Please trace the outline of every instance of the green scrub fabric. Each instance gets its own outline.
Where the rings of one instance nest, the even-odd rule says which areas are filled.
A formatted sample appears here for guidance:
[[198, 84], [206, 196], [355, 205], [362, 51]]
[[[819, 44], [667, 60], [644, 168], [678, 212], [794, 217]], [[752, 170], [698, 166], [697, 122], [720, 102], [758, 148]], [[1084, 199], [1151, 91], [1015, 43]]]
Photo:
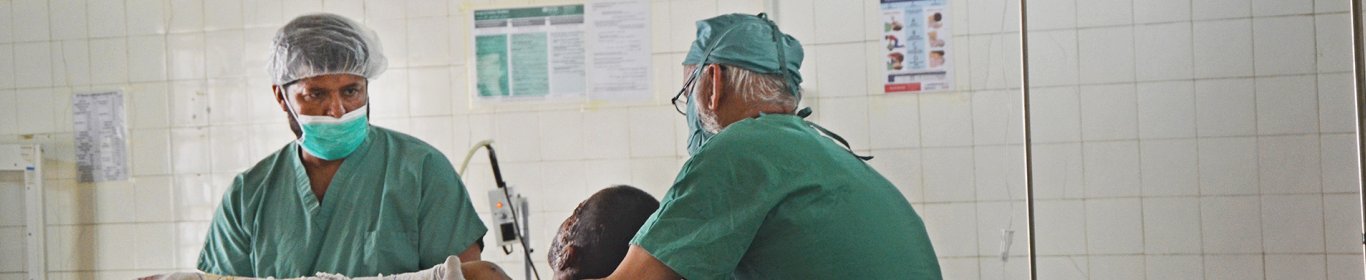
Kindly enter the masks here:
[[631, 242], [641, 247], [686, 279], [942, 279], [939, 266], [922, 220], [896, 187], [864, 162], [813, 129], [798, 116], [769, 114], [736, 122], [711, 139], [684, 166], [656, 212], [650, 217]]
[[447, 158], [431, 146], [413, 137], [372, 125], [363, 144], [344, 160], [320, 203], [311, 189], [309, 179], [300, 159], [298, 144], [291, 143], [235, 177], [211, 223], [204, 247], [199, 257], [198, 269], [213, 274], [259, 277], [300, 277], [325, 272], [354, 276], [388, 275], [421, 270], [444, 262], [447, 257], [460, 254], [488, 232], [470, 203], [470, 196]]

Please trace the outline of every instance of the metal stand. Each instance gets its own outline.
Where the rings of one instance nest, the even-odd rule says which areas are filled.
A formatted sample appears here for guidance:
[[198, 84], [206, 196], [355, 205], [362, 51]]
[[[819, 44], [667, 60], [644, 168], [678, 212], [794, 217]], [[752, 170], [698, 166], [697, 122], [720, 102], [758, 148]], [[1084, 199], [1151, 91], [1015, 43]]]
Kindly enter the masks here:
[[[1363, 84], [1366, 84], [1366, 77], [1362, 71], [1366, 71], [1366, 62], [1363, 55], [1363, 33], [1362, 26], [1363, 20], [1361, 14], [1361, 0], [1350, 0], [1350, 14], [1352, 18], [1352, 32], [1354, 89], [1356, 106], [1357, 144], [1358, 151], [1357, 155], [1359, 190], [1361, 211], [1362, 217], [1366, 217], [1366, 163], [1362, 163], [1366, 155], [1366, 135], [1362, 133], [1366, 126], [1366, 92], [1363, 88]], [[1362, 218], [1362, 226], [1363, 264], [1366, 264], [1366, 218]]]
[[26, 249], [28, 280], [39, 280], [46, 279], [45, 236], [44, 196], [42, 182], [42, 153], [40, 145], [0, 145], [0, 172], [24, 172], [25, 204], [26, 215], [25, 230]]
[[[524, 233], [519, 237], [523, 240], [523, 244], [530, 244], [530, 235], [529, 218], [530, 214], [528, 202], [525, 198], [520, 195], [518, 195], [517, 203], [514, 205], [520, 209], [521, 217], [521, 227], [520, 232]], [[534, 264], [529, 258], [524, 264], [524, 276], [534, 275], [533, 268]], [[524, 248], [527, 250], [531, 250], [531, 248]]]
[[1029, 76], [1027, 6], [1026, 0], [1018, 0], [1019, 12], [1019, 21], [1021, 72], [1021, 90], [1023, 130], [1023, 152], [1025, 172], [1026, 200], [1026, 220], [1027, 228], [1026, 232], [1028, 261], [1028, 268], [1030, 275], [1030, 279], [1037, 279], [1037, 266], [1035, 225], [1033, 168], [1032, 161], [1032, 140], [1031, 136], [1032, 126], [1030, 115], [1030, 85]]

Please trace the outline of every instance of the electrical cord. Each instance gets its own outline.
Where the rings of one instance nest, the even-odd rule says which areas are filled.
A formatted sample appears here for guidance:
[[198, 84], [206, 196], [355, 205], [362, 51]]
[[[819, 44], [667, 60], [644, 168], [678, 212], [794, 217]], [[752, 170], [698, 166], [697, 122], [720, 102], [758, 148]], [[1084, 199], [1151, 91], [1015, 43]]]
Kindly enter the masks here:
[[[511, 205], [513, 201], [508, 190], [506, 182], [503, 180], [494, 149], [491, 145], [492, 141], [488, 140], [484, 140], [476, 144], [467, 154], [460, 170], [462, 175], [467, 168], [470, 159], [477, 150], [481, 147], [487, 149], [491, 166], [497, 187], [502, 190], [505, 198], [510, 205], [509, 209], [513, 217], [513, 232], [517, 237], [522, 245], [526, 263], [531, 269], [534, 274], [536, 280], [540, 280], [538, 269], [535, 266], [530, 254], [530, 248], [519, 224], [520, 219], [515, 205]], [[511, 254], [512, 249], [507, 246], [502, 246], [503, 251], [507, 254]]]

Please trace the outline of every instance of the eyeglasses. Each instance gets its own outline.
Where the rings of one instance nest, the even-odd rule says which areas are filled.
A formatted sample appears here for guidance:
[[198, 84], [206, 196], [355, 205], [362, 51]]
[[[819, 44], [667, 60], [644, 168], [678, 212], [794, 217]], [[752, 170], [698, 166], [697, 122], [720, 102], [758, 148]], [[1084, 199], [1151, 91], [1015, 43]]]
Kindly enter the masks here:
[[686, 116], [685, 110], [688, 103], [689, 98], [685, 95], [689, 89], [693, 88], [697, 81], [697, 76], [700, 76], [700, 66], [698, 71], [694, 71], [677, 94], [671, 99], [671, 103], [675, 106], [676, 111], [680, 114]]

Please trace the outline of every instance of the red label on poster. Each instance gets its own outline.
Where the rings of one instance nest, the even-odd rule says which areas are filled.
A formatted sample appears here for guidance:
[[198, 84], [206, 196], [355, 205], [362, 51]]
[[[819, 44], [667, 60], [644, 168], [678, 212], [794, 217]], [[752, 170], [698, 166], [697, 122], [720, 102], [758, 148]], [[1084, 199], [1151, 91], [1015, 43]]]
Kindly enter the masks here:
[[906, 84], [886, 84], [884, 88], [884, 92], [890, 93], [894, 92], [921, 91], [921, 83], [908, 83]]

